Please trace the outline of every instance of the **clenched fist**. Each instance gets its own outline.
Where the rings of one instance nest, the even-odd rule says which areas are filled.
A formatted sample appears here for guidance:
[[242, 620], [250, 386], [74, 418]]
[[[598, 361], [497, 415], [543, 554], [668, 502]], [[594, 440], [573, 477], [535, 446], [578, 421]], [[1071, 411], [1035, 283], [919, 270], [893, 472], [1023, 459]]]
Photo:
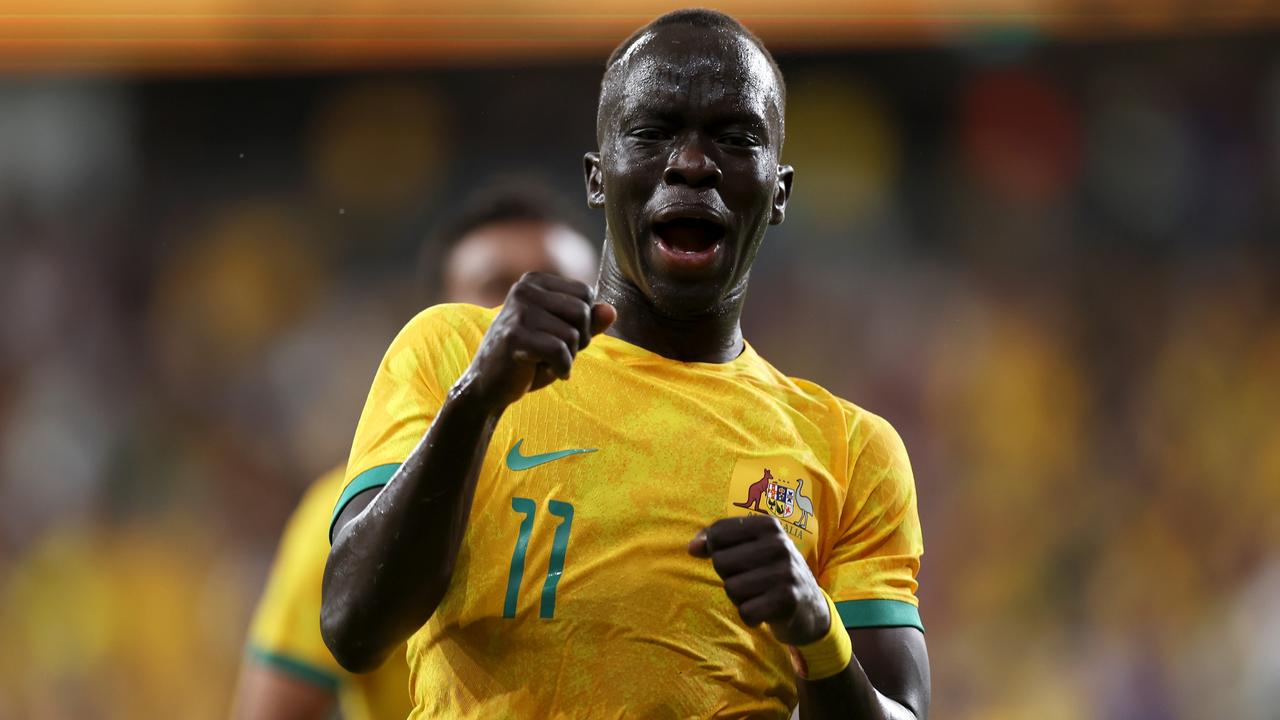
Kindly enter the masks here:
[[825, 598], [805, 561], [775, 518], [760, 515], [722, 519], [698, 532], [689, 544], [688, 551], [692, 556], [710, 559], [716, 572], [723, 581], [726, 594], [736, 607], [743, 622], [752, 627], [767, 623], [774, 636], [783, 643], [796, 646], [809, 644], [822, 638], [836, 618], [831, 618]]
[[510, 289], [503, 307], [486, 333], [466, 374], [476, 395], [491, 412], [500, 412], [525, 394], [546, 386], [558, 379], [568, 379], [576, 354], [588, 346], [591, 338], [607, 329], [616, 318], [616, 310], [607, 303], [593, 304], [593, 290], [583, 283], [551, 274], [527, 273]]

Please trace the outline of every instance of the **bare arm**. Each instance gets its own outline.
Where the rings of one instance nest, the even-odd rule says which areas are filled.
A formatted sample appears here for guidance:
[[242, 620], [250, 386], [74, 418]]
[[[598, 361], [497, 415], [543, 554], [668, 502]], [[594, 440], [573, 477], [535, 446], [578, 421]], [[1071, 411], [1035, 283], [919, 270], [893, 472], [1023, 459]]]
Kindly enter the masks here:
[[800, 698], [800, 717], [804, 720], [823, 718], [869, 718], [889, 720], [927, 720], [930, 702], [930, 675], [924, 633], [913, 627], [850, 629], [855, 657], [845, 671], [830, 678], [813, 682], [802, 680], [798, 682]]
[[336, 701], [335, 693], [331, 689], [301, 680], [248, 659], [242, 666], [231, 714], [232, 720], [326, 720], [332, 716]]
[[429, 620], [447, 590], [465, 530], [478, 473], [494, 429], [505, 408], [527, 393], [568, 377], [575, 354], [610, 324], [616, 315], [610, 305], [591, 306], [591, 291], [586, 284], [531, 272], [513, 286], [505, 305], [487, 332], [469, 368], [450, 391], [429, 430], [382, 491], [368, 490], [352, 499], [335, 524], [334, 539], [324, 577], [321, 631], [334, 657], [347, 669], [359, 673], [377, 668], [391, 650]]
[[500, 413], [490, 412], [474, 396], [470, 386], [454, 387], [426, 435], [381, 492], [370, 489], [353, 498], [340, 516], [324, 576], [321, 627], [323, 639], [341, 665], [352, 672], [367, 672], [381, 665], [390, 651], [428, 620], [446, 591], [466, 524], [479, 466]]

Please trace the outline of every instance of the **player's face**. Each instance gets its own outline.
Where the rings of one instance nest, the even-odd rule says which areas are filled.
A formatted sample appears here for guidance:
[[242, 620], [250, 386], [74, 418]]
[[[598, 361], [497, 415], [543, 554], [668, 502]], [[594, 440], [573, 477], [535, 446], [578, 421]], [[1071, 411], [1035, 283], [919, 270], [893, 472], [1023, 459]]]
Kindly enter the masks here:
[[445, 301], [470, 303], [486, 307], [496, 306], [504, 302], [508, 290], [524, 273], [535, 271], [553, 273], [594, 285], [598, 268], [594, 249], [582, 235], [563, 224], [521, 220], [492, 223], [478, 228], [459, 241], [448, 257], [445, 272]]
[[791, 181], [791, 168], [777, 165], [781, 142], [780, 91], [768, 61], [752, 43], [731, 33], [675, 25], [638, 40], [619, 69], [618, 87], [602, 126], [600, 153], [586, 156], [589, 201], [605, 207], [609, 244], [619, 271], [657, 307], [673, 317], [711, 313], [745, 291], [748, 273], [768, 224], [781, 223]]

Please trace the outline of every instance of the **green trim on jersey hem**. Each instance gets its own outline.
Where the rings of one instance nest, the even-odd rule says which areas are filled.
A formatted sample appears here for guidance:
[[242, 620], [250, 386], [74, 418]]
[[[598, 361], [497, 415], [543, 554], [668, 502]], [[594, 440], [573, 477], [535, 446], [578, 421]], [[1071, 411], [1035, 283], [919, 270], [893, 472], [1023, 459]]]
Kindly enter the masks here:
[[328, 671], [292, 657], [266, 650], [256, 646], [249, 646], [247, 652], [252, 659], [261, 664], [283, 672], [297, 679], [333, 692], [338, 690], [340, 683], [340, 678]]
[[835, 603], [842, 622], [846, 628], [912, 626], [924, 631], [918, 608], [910, 603], [899, 600], [877, 599], [841, 601]]
[[386, 485], [399, 467], [401, 463], [390, 463], [368, 469], [356, 476], [343, 490], [333, 512], [329, 529], [329, 538], [332, 543], [334, 527], [336, 521], [346, 507], [355, 496], [367, 490]]

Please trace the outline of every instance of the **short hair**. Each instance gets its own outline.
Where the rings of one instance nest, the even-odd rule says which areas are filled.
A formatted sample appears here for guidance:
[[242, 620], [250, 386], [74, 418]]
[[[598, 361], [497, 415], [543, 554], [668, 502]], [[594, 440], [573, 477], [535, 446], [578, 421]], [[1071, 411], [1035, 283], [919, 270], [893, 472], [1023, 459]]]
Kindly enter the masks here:
[[429, 299], [438, 298], [444, 287], [443, 276], [451, 255], [460, 243], [475, 231], [488, 225], [512, 222], [536, 222], [566, 226], [585, 238], [575, 215], [559, 196], [549, 191], [546, 180], [533, 176], [506, 176], [490, 182], [466, 196], [455, 211], [444, 216], [429, 235], [419, 257], [418, 286]]
[[634, 31], [613, 50], [606, 61], [597, 108], [597, 138], [599, 139], [604, 119], [603, 115], [604, 103], [611, 71], [643, 36], [655, 30], [665, 27], [683, 25], [712, 30], [725, 30], [747, 40], [761, 52], [767, 61], [775, 77], [779, 92], [779, 122], [785, 125], [786, 84], [781, 70], [772, 54], [758, 37], [736, 19], [722, 12], [704, 8], [687, 8], [670, 12], [660, 16]]

